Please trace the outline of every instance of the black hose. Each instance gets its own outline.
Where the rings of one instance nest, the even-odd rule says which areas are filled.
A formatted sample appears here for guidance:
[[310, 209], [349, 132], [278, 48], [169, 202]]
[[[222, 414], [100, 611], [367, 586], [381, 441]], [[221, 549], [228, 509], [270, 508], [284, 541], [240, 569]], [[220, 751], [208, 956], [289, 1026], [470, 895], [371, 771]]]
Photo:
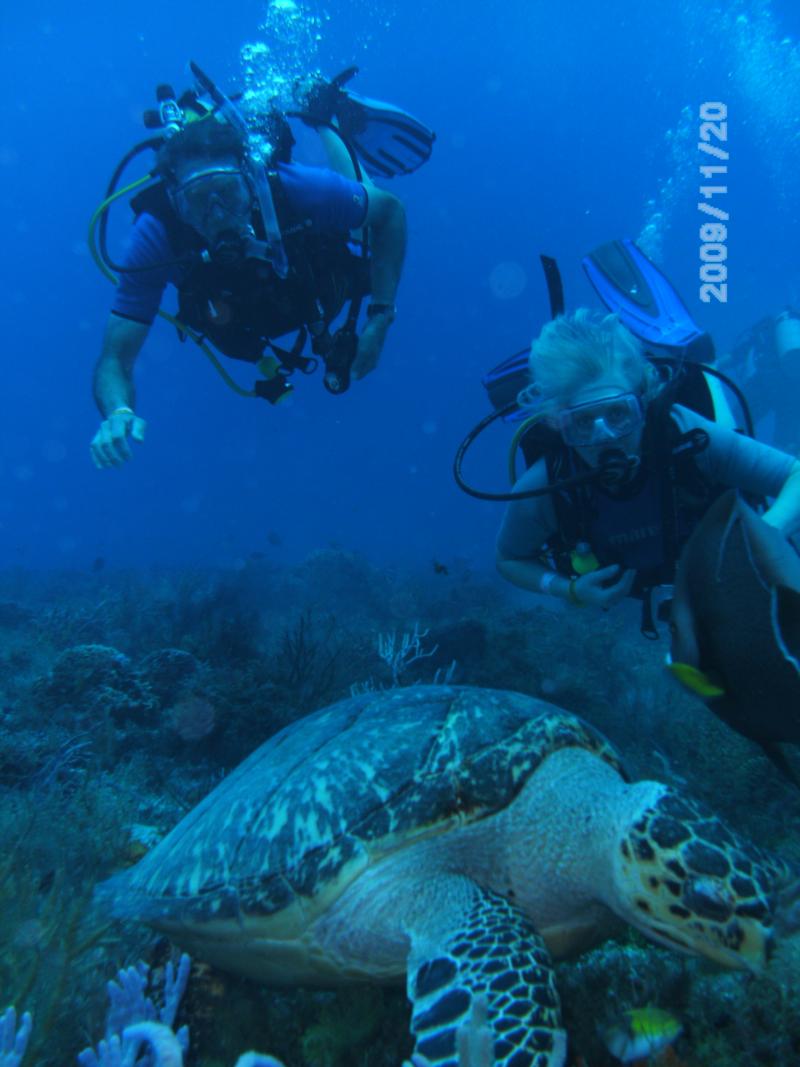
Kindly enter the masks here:
[[492, 412], [479, 422], [467, 435], [459, 446], [454, 461], [453, 472], [455, 480], [460, 489], [474, 498], [487, 501], [506, 502], [528, 499], [539, 497], [597, 480], [602, 481], [612, 475], [615, 481], [620, 479], [636, 461], [632, 461], [622, 469], [618, 457], [614, 455], [597, 467], [538, 489], [495, 493], [478, 490], [468, 484], [463, 478], [462, 469], [464, 458], [475, 439], [496, 420], [512, 413], [518, 406], [516, 401], [512, 401], [499, 410]]
[[[131, 267], [116, 263], [109, 254], [107, 244], [107, 224], [110, 205], [109, 203], [102, 212], [98, 226], [98, 249], [103, 262], [108, 269], [118, 274], [125, 273], [140, 273], [182, 264], [188, 260], [186, 256], [141, 267]], [[109, 182], [106, 192], [106, 201], [113, 195], [122, 174], [133, 159], [148, 148], [156, 152], [163, 142], [164, 138], [160, 136], [141, 142], [130, 149], [118, 164]]]

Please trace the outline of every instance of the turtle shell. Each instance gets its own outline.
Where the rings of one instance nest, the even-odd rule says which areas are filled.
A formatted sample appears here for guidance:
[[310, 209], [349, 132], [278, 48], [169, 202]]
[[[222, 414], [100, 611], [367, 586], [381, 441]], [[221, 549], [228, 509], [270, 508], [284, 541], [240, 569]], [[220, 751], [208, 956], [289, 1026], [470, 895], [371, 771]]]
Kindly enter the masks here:
[[507, 691], [437, 685], [402, 688], [353, 696], [295, 722], [265, 742], [173, 829], [140, 863], [106, 885], [113, 891], [116, 913], [167, 927], [252, 916], [270, 916], [300, 904], [300, 926], [312, 921], [365, 867], [407, 844], [492, 815], [510, 804], [545, 757], [559, 748], [578, 747], [591, 750], [620, 770], [619, 759], [607, 741], [584, 721], [541, 700]]

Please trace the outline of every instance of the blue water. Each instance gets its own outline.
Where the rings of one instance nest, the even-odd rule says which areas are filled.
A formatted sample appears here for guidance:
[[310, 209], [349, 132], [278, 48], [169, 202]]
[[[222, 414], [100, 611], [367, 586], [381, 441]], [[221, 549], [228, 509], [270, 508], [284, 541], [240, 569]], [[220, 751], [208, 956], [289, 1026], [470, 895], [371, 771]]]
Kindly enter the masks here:
[[[595, 303], [579, 268], [580, 256], [602, 241], [639, 234], [655, 214], [659, 259], [721, 351], [752, 321], [800, 297], [796, 177], [800, 159], [798, 9], [790, 3], [631, 5], [626, 2], [549, 4], [518, 0], [501, 4], [302, 0], [294, 14], [255, 0], [223, 5], [200, 0], [118, 5], [35, 1], [2, 6], [0, 177], [5, 215], [2, 266], [3, 379], [0, 394], [0, 564], [83, 568], [100, 555], [112, 566], [186, 561], [235, 567], [253, 551], [292, 561], [329, 542], [360, 550], [380, 564], [462, 557], [478, 568], [490, 567], [499, 508], [462, 497], [451, 480], [452, 455], [463, 434], [487, 410], [479, 379], [483, 371], [530, 339], [548, 313], [537, 253], [558, 255], [570, 304]], [[330, 74], [355, 61], [361, 68], [356, 88], [417, 112], [439, 134], [433, 158], [420, 172], [390, 184], [407, 206], [410, 241], [397, 318], [378, 371], [339, 399], [325, 393], [319, 377], [299, 382], [293, 407], [279, 410], [233, 395], [191, 344], [181, 345], [165, 323], [156, 324], [137, 369], [138, 411], [148, 422], [147, 440], [124, 470], [96, 471], [87, 449], [98, 423], [89, 385], [112, 293], [86, 252], [86, 225], [120, 156], [143, 135], [140, 117], [159, 81], [188, 85], [187, 61], [194, 58], [228, 89], [245, 87], [248, 55], [261, 58], [266, 43], [285, 69], [307, 64]], [[697, 111], [703, 100], [723, 100], [730, 110], [729, 303], [709, 308], [697, 300]], [[468, 466], [472, 480], [500, 488], [505, 477], [503, 433], [498, 431]], [[111, 238], [124, 235], [125, 207], [118, 207]]]

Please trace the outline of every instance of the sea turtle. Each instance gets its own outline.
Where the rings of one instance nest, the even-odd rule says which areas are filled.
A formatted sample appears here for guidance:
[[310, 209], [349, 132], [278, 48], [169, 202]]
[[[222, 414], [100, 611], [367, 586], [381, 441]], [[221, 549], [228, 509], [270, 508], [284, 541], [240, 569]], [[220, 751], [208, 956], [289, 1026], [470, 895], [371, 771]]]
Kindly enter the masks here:
[[190, 813], [139, 864], [104, 884], [117, 915], [147, 922], [189, 951], [222, 968], [272, 983], [328, 986], [350, 981], [406, 981], [417, 1052], [436, 1065], [454, 1065], [456, 1036], [479, 999], [493, 1036], [495, 1063], [511, 1067], [563, 1067], [567, 1051], [550, 958], [582, 950], [611, 932], [620, 917], [659, 943], [737, 967], [760, 968], [772, 942], [777, 892], [793, 872], [735, 834], [700, 805], [656, 781], [629, 783], [610, 744], [586, 722], [541, 700], [511, 692], [435, 684], [355, 695], [294, 723], [264, 743]]

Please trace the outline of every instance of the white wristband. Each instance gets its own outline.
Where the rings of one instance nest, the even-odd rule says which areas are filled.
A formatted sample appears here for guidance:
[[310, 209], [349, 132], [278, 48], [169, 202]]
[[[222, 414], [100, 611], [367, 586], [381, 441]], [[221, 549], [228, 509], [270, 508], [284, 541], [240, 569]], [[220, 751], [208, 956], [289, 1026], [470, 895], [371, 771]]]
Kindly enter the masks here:
[[547, 595], [553, 582], [554, 582], [557, 576], [555, 572], [547, 570], [542, 576], [539, 583], [539, 590], [542, 594]]
[[133, 409], [128, 406], [119, 406], [109, 413], [106, 419], [109, 419], [119, 415], [127, 414], [131, 415], [135, 415]]

